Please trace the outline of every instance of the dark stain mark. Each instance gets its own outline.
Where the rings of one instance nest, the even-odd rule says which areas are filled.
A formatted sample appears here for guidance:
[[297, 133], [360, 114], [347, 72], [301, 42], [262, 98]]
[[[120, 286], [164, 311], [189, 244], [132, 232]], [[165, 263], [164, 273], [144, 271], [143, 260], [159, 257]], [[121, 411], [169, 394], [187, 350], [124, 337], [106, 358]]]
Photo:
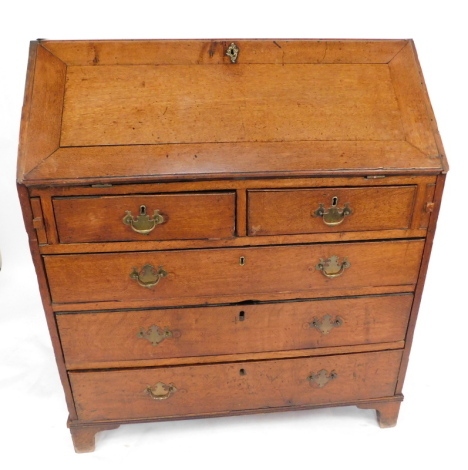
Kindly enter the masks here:
[[169, 158], [169, 155], [167, 153], [166, 158]]
[[277, 47], [281, 49], [281, 46], [275, 41], [272, 42], [277, 46]]
[[93, 45], [94, 58], [92, 62], [93, 62], [94, 65], [97, 65], [99, 62], [99, 58], [98, 49], [97, 51], [96, 46]]
[[208, 52], [211, 59], [214, 56], [216, 48], [218, 44], [219, 43], [215, 41], [210, 44], [210, 47]]
[[142, 87], [145, 87], [146, 85], [145, 81], [142, 81], [141, 84]]
[[198, 156], [196, 155], [194, 155], [194, 158], [198, 158]]

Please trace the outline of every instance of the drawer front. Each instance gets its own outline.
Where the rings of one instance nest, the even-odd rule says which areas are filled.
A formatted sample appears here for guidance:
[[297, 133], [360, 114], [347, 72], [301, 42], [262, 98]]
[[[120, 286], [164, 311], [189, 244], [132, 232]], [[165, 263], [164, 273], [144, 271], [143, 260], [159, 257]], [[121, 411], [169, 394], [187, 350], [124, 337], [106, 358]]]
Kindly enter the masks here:
[[[219, 297], [223, 295], [243, 294], [254, 299], [256, 294], [263, 293], [306, 292], [317, 290], [330, 292], [330, 296], [339, 295], [340, 289], [381, 286], [415, 285], [417, 279], [424, 241], [420, 240], [401, 240], [403, 241], [284, 246], [249, 248], [148, 252], [136, 252], [76, 255], [49, 255], [44, 257], [52, 298], [55, 303], [65, 303], [116, 300], [147, 300], [192, 297]], [[328, 264], [327, 270], [337, 277], [329, 278], [318, 267]], [[346, 258], [349, 268], [337, 267]]]
[[205, 414], [247, 409], [255, 409], [300, 405], [328, 404], [383, 397], [393, 396], [401, 357], [401, 350], [321, 357], [205, 365], [92, 372], [70, 372], [69, 374], [79, 419], [86, 420], [129, 419], [178, 416], [190, 414]]
[[234, 237], [235, 224], [235, 193], [213, 193], [193, 194], [140, 195], [81, 198], [54, 198], [53, 203], [60, 243], [161, 240], [180, 239], [210, 239]]
[[272, 303], [252, 305], [137, 311], [63, 314], [56, 316], [67, 367], [112, 367], [112, 362], [165, 358], [262, 352], [399, 341], [404, 339], [413, 298], [411, 294], [386, 296], [376, 296], [326, 300]]
[[[262, 235], [295, 234], [346, 231], [370, 231], [400, 229], [406, 229], [410, 227], [417, 190], [417, 186], [404, 186], [305, 189], [279, 190], [254, 190], [248, 192], [248, 235]], [[321, 215], [321, 207], [325, 213]]]

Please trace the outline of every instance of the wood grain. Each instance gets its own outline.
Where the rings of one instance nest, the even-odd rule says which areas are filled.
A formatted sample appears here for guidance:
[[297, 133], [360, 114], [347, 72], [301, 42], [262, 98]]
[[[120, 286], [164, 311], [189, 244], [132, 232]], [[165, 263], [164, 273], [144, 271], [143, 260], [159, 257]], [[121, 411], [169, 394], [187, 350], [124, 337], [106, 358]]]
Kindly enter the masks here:
[[211, 142], [358, 141], [401, 141], [404, 137], [388, 65], [239, 65], [235, 67], [156, 66], [69, 67], [67, 71], [67, 85], [63, 110], [61, 145], [65, 147], [105, 145], [168, 144]]
[[238, 59], [238, 64], [282, 64], [321, 63], [325, 64], [336, 63], [388, 63], [406, 44], [408, 40], [306, 40], [296, 39], [256, 40], [231, 38], [233, 39], [177, 40], [145, 40], [109, 41], [41, 41], [42, 45], [69, 65], [95, 66], [116, 65], [180, 65], [193, 64], [204, 65], [225, 64], [231, 68], [230, 59], [224, 54], [227, 48], [234, 40], [241, 50]]
[[[227, 355], [274, 351], [280, 351], [402, 341], [404, 339], [413, 298], [409, 294], [405, 295], [294, 302], [231, 306], [140, 311], [108, 312], [57, 315], [57, 322], [68, 368], [75, 368], [86, 363], [100, 363], [100, 367], [117, 367], [115, 362], [211, 355]], [[156, 345], [138, 336], [140, 331], [147, 332], [154, 325], [161, 330], [168, 328], [172, 335]], [[333, 328], [328, 334], [310, 325], [314, 320], [323, 321], [325, 315], [330, 315], [332, 322], [339, 317], [342, 324]]]
[[327, 176], [356, 176], [379, 175], [440, 173], [442, 167], [439, 159], [429, 158], [411, 144], [402, 141], [344, 142], [299, 142], [213, 143], [158, 145], [145, 145], [61, 148], [25, 177], [25, 184], [72, 185], [103, 183], [139, 183], [159, 181], [173, 181], [221, 178], [231, 179], [235, 178]]
[[24, 176], [52, 154], [59, 147], [60, 141], [61, 126], [66, 69], [66, 65], [40, 45], [32, 46], [30, 62], [34, 61], [34, 50], [36, 55], [34, 64], [30, 64], [34, 69], [34, 76], [28, 79], [32, 84], [27, 86], [25, 101], [25, 106], [23, 110], [21, 136], [21, 145], [19, 150], [18, 181], [22, 181]]
[[[248, 191], [248, 223], [249, 235], [268, 235], [306, 233], [367, 231], [393, 229], [406, 229], [410, 226], [414, 208], [417, 186], [396, 187], [388, 186], [387, 187], [303, 189]], [[342, 223], [336, 226], [330, 226], [324, 223], [323, 218], [313, 214], [322, 205], [327, 212], [331, 206], [334, 198], [337, 198], [337, 207], [343, 209], [345, 204], [349, 204], [352, 214], [345, 216]]]
[[[204, 239], [214, 239], [234, 237], [235, 227], [235, 193], [212, 193], [190, 194], [181, 193], [177, 194], [116, 196], [88, 198], [54, 198], [53, 203], [60, 243], [76, 243], [126, 241], [131, 241]], [[135, 219], [139, 213], [141, 205], [145, 205], [148, 216], [153, 216], [155, 209], [164, 217], [164, 222], [156, 226], [154, 230], [148, 234], [140, 234], [133, 230], [131, 226], [123, 223], [123, 218], [129, 210]]]
[[23, 184], [17, 184], [17, 189], [22, 211], [25, 227], [28, 237], [31, 254], [37, 276], [39, 289], [46, 320], [62, 386], [64, 390], [65, 398], [70, 418], [75, 419], [77, 418], [75, 406], [66, 369], [57, 326], [53, 310], [52, 311], [50, 293], [44, 266], [43, 257], [40, 256], [38, 244], [37, 235], [33, 225], [33, 217], [28, 190]]
[[[340, 290], [349, 288], [373, 286], [412, 285], [416, 283], [424, 241], [407, 241], [379, 242], [288, 246], [177, 251], [110, 254], [66, 255], [44, 256], [52, 296], [54, 303], [62, 303], [117, 300], [123, 302], [130, 300], [159, 300], [172, 298], [222, 296], [245, 294], [255, 299], [255, 294], [285, 292], [310, 292], [316, 290], [327, 290], [332, 295], [339, 295]], [[153, 288], [141, 287], [130, 275], [136, 266], [138, 271], [147, 263], [157, 268], [162, 265], [168, 274]], [[341, 260], [347, 257], [351, 265], [343, 275], [334, 279], [328, 279], [315, 267], [322, 259], [327, 260], [332, 255], [339, 256]], [[245, 257], [245, 265], [241, 266], [239, 261], [241, 256]]]
[[427, 155], [433, 157], [439, 156], [439, 152], [435, 142], [430, 118], [426, 104], [422, 86], [422, 78], [419, 74], [413, 49], [409, 42], [392, 60], [389, 65], [396, 95], [400, 106], [401, 118], [405, 130], [406, 140], [412, 144]]
[[[188, 415], [231, 410], [254, 409], [311, 404], [320, 404], [390, 396], [394, 389], [402, 351], [387, 351], [372, 353], [269, 361], [163, 368], [69, 373], [80, 419], [86, 420], [125, 419]], [[153, 386], [159, 382], [174, 385], [178, 390], [166, 400], [153, 400], [146, 391], [148, 386]], [[321, 388], [312, 384], [307, 378], [323, 369], [338, 376]]]

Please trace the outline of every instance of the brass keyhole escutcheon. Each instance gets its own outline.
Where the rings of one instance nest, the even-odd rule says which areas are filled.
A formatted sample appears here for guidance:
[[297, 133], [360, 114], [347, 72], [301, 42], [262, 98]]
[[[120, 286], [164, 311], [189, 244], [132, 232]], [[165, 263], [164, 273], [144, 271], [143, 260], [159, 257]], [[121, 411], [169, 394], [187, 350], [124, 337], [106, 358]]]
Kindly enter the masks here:
[[226, 53], [227, 56], [231, 58], [230, 59], [232, 63], [236, 63], [239, 52], [239, 48], [238, 47], [235, 43], [231, 43], [229, 47], [227, 48]]

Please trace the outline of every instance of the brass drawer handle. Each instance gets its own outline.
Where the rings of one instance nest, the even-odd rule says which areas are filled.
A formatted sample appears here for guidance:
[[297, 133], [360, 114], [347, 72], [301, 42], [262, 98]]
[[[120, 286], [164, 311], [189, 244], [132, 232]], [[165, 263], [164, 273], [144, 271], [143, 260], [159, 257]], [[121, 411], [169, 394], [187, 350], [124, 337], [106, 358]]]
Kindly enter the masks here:
[[156, 400], [164, 400], [170, 398], [178, 389], [171, 383], [167, 385], [162, 382], [158, 382], [156, 385], [152, 386], [148, 385], [145, 390], [150, 396], [152, 398]]
[[137, 267], [133, 267], [133, 270], [130, 274], [130, 278], [136, 280], [141, 287], [151, 288], [158, 284], [160, 280], [169, 274], [163, 269], [163, 266], [159, 266], [157, 269], [150, 265], [144, 265], [139, 271]]
[[321, 217], [324, 223], [329, 226], [336, 226], [340, 224], [344, 221], [345, 216], [351, 215], [353, 212], [351, 208], [349, 207], [349, 203], [345, 203], [343, 208], [338, 208], [338, 197], [334, 196], [332, 199], [331, 207], [325, 209], [323, 204], [319, 204], [319, 208], [312, 213], [313, 217]]
[[324, 315], [321, 320], [316, 317], [309, 324], [310, 328], [314, 328], [324, 335], [328, 335], [332, 329], [336, 327], [340, 327], [343, 323], [342, 317], [336, 316], [335, 320], [332, 320], [333, 317], [330, 315]]
[[336, 379], [339, 375], [333, 370], [329, 373], [324, 368], [317, 373], [312, 373], [307, 379], [310, 383], [311, 386], [317, 386], [318, 388], [322, 388], [326, 385], [331, 381]]
[[164, 223], [164, 218], [159, 212], [159, 210], [155, 210], [152, 217], [147, 214], [147, 210], [145, 205], [140, 205], [140, 213], [135, 219], [130, 211], [126, 211], [126, 214], [123, 219], [123, 223], [130, 226], [136, 232], [142, 234], [147, 235], [158, 225]]
[[347, 258], [344, 258], [343, 262], [338, 263], [339, 257], [334, 255], [329, 258], [324, 260], [325, 259], [320, 259], [320, 262], [316, 265], [316, 269], [322, 272], [325, 277], [332, 279], [341, 276], [344, 272], [344, 270], [349, 268], [351, 265]]
[[148, 340], [153, 346], [157, 346], [167, 338], [170, 338], [176, 335], [167, 327], [163, 329], [153, 324], [148, 330], [142, 327], [137, 335], [140, 339], [141, 338]]

